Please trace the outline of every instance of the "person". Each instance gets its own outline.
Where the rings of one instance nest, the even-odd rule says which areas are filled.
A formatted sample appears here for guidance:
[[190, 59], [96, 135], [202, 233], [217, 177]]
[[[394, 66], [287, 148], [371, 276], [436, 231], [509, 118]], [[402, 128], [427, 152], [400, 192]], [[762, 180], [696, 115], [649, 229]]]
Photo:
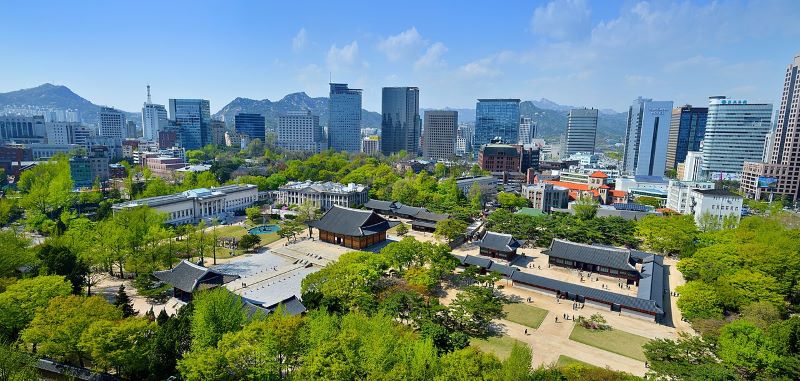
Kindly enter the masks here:
[[526, 336], [527, 334], [528, 336], [528, 329], [526, 328], [524, 332]]
[[558, 318], [556, 315], [555, 319], [555, 323], [558, 323]]

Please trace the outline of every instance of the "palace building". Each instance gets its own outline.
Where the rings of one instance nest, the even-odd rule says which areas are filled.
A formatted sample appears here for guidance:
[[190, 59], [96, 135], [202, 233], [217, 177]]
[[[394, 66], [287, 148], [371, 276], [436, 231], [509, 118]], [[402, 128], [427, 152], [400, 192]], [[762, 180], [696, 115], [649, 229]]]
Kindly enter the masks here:
[[318, 220], [309, 222], [309, 226], [319, 229], [319, 237], [321, 241], [359, 250], [386, 240], [386, 231], [400, 223], [399, 221], [389, 221], [370, 210], [363, 210], [348, 208], [336, 205], [332, 205], [330, 209]]

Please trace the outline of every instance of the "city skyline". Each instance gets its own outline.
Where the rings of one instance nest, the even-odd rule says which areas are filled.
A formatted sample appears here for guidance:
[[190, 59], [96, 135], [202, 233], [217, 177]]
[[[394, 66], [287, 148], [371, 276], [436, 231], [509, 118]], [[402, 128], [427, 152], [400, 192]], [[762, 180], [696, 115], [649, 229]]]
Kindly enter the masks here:
[[[0, 92], [29, 88], [47, 82], [66, 85], [91, 101], [127, 111], [140, 111], [147, 83], [154, 87], [153, 103], [166, 104], [169, 98], [208, 98], [215, 112], [237, 97], [277, 100], [290, 93], [303, 91], [314, 97], [326, 96], [329, 79], [364, 89], [363, 108], [379, 112], [382, 86], [419, 86], [421, 108], [473, 108], [477, 98], [549, 99], [568, 106], [623, 109], [638, 94], [673, 100], [677, 104], [702, 104], [710, 96], [724, 94], [777, 105], [784, 57], [796, 54], [793, 42], [800, 33], [796, 20], [800, 4], [788, 1], [651, 3], [618, 1], [599, 4], [576, 0], [513, 2], [506, 7], [487, 7], [481, 4], [443, 3], [402, 6], [390, 20], [378, 16], [379, 10], [367, 3], [319, 4], [296, 17], [274, 17], [291, 11], [288, 5], [237, 2], [188, 8], [182, 2], [143, 4], [68, 4], [37, 2], [11, 2], [7, 28], [26, 32], [25, 38], [7, 39], [7, 49], [27, 59], [3, 61], [0, 68], [14, 75], [4, 79]], [[147, 44], [150, 54], [136, 54], [137, 46], [183, 33], [194, 24], [192, 38], [182, 39], [181, 52], [193, 49], [208, 51], [211, 58], [186, 62], [171, 43]], [[342, 27], [331, 16], [345, 6], [352, 11], [350, 27]], [[98, 61], [95, 53], [111, 46], [123, 47], [118, 54], [106, 54]], [[455, 21], [444, 23], [435, 15], [445, 12]], [[47, 18], [39, 30], [25, 27]], [[234, 52], [247, 49], [250, 54], [244, 60]], [[62, 57], [57, 65], [50, 65], [53, 56]], [[119, 16], [106, 20], [99, 12]], [[117, 25], [138, 25], [134, 28], [121, 28]], [[215, 28], [195, 28], [206, 23]]]

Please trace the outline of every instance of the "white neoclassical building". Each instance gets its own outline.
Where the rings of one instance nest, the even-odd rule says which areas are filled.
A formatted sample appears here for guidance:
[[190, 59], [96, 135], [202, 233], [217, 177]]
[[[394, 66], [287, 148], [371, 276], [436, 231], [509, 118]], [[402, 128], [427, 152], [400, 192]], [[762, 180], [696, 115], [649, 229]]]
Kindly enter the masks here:
[[234, 215], [234, 213], [242, 211], [258, 201], [258, 190], [256, 185], [248, 184], [219, 186], [218, 187], [194, 189], [171, 195], [146, 198], [117, 204], [112, 207], [115, 212], [120, 210], [142, 206], [147, 206], [157, 210], [167, 215], [166, 223], [177, 225], [189, 223], [197, 223], [202, 220], [208, 220], [214, 218], [224, 222]]
[[308, 181], [304, 182], [290, 182], [278, 188], [276, 192], [276, 201], [278, 204], [293, 205], [299, 205], [308, 200], [312, 202], [320, 209], [326, 210], [335, 205], [354, 208], [365, 204], [369, 198], [369, 187], [364, 185], [350, 183], [346, 185], [332, 182], [315, 182]]

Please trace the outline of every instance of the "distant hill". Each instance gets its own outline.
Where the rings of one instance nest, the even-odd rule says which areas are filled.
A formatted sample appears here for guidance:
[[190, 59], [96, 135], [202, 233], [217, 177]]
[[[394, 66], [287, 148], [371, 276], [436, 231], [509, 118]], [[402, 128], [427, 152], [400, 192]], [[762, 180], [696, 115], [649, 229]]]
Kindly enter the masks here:
[[[214, 117], [224, 117], [227, 123], [231, 123], [237, 113], [257, 113], [266, 116], [266, 124], [268, 128], [274, 128], [277, 124], [277, 117], [289, 111], [298, 111], [308, 109], [315, 115], [320, 116], [320, 124], [327, 125], [328, 119], [328, 97], [323, 97], [311, 98], [304, 91], [287, 95], [278, 101], [274, 102], [267, 99], [259, 100], [238, 97], [225, 106], [214, 115]], [[370, 111], [362, 109], [362, 128], [380, 128], [382, 118], [380, 113]]]
[[[0, 93], [0, 107], [9, 105], [20, 106], [32, 106], [62, 109], [75, 109], [79, 111], [84, 122], [91, 123], [96, 123], [100, 106], [93, 103], [81, 97], [65, 86], [46, 83], [37, 87], [19, 90], [6, 93]], [[134, 113], [126, 112], [128, 119], [140, 123], [140, 113]]]

